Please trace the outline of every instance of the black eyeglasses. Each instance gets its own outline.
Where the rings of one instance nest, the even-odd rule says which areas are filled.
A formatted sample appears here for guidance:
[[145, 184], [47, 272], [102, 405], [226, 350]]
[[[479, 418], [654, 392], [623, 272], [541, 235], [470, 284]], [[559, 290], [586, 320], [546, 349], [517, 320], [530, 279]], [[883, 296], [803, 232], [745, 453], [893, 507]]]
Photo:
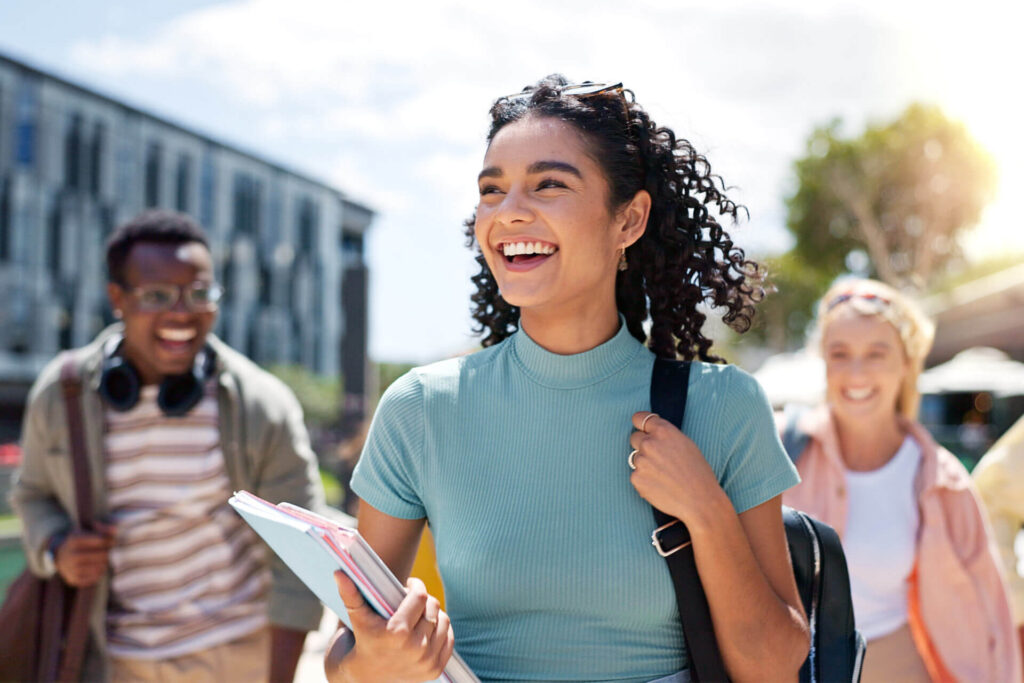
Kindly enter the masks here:
[[131, 288], [123, 286], [121, 287], [136, 299], [139, 311], [145, 312], [164, 312], [173, 309], [182, 299], [187, 309], [193, 312], [211, 312], [217, 310], [219, 302], [223, 298], [224, 290], [219, 284], [215, 283], [197, 281], [187, 285], [178, 285], [166, 283], [151, 283]]

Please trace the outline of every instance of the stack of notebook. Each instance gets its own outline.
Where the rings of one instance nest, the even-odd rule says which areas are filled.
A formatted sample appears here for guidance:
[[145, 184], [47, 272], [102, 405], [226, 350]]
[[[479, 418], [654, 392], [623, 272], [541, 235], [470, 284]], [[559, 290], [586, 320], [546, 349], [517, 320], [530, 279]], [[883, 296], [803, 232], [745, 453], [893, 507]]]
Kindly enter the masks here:
[[[392, 616], [407, 591], [355, 529], [343, 526], [303, 508], [286, 503], [275, 505], [245, 491], [234, 493], [229, 503], [316, 596], [348, 626], [350, 621], [332, 574], [340, 569], [358, 586], [367, 602], [384, 618]], [[467, 683], [478, 682], [477, 678], [457, 654], [453, 655], [439, 681], [451, 683]]]

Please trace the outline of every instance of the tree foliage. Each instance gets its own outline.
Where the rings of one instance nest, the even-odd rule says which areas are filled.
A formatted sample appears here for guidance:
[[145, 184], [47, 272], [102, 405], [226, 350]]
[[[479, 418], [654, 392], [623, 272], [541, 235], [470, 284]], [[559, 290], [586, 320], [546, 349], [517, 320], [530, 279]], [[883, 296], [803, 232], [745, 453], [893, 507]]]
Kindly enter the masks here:
[[292, 389], [302, 407], [307, 425], [312, 429], [323, 429], [334, 425], [339, 420], [342, 391], [342, 384], [340, 378], [319, 376], [300, 365], [278, 365], [267, 369]]
[[797, 189], [787, 200], [787, 227], [796, 239], [793, 254], [800, 266], [835, 276], [847, 269], [847, 254], [860, 248], [869, 256], [872, 275], [897, 287], [923, 289], [945, 274], [945, 267], [959, 255], [958, 235], [977, 223], [995, 188], [996, 173], [993, 161], [960, 123], [949, 120], [936, 106], [912, 104], [892, 123], [869, 125], [860, 137], [842, 138], [838, 119], [814, 131], [807, 142], [805, 156], [795, 162]]
[[758, 312], [753, 330], [757, 341], [765, 346], [778, 350], [789, 349], [803, 342], [806, 331], [813, 319], [815, 304], [828, 287], [835, 274], [829, 275], [828, 271], [805, 267], [796, 253], [792, 251], [763, 260], [771, 290], [758, 307]]

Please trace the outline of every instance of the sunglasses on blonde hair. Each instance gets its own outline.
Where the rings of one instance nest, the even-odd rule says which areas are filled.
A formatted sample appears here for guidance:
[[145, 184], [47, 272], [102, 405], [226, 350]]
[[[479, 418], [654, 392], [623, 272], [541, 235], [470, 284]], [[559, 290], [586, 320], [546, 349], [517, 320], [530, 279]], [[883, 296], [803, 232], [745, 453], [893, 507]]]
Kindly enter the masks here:
[[887, 306], [892, 303], [889, 299], [876, 294], [869, 293], [845, 292], [837, 295], [827, 302], [825, 308], [826, 312], [830, 311], [840, 304], [851, 300], [852, 299], [857, 299], [883, 306]]

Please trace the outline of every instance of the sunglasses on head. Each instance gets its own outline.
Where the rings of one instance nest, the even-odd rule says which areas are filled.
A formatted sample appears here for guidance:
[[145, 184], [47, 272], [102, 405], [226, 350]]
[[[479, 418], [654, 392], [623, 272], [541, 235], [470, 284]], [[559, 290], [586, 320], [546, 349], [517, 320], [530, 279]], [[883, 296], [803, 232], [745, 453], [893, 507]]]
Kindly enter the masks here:
[[[610, 93], [616, 93], [622, 103], [627, 128], [630, 120], [629, 105], [622, 82], [612, 84], [585, 82], [576, 84], [569, 84], [561, 86], [555, 86], [554, 89], [562, 96], [569, 96], [583, 98]], [[503, 96], [509, 102], [528, 100], [533, 96], [535, 89]]]
[[224, 290], [219, 284], [215, 283], [197, 281], [187, 285], [178, 285], [166, 283], [151, 283], [133, 287], [122, 287], [136, 300], [138, 310], [142, 312], [164, 312], [173, 309], [180, 301], [184, 301], [186, 309], [193, 312], [211, 312], [217, 310], [219, 302], [223, 296]]
[[887, 306], [891, 303], [890, 300], [877, 294], [867, 293], [846, 292], [833, 297], [826, 305], [826, 311], [830, 311], [840, 304], [855, 298], [864, 301], [882, 306]]

